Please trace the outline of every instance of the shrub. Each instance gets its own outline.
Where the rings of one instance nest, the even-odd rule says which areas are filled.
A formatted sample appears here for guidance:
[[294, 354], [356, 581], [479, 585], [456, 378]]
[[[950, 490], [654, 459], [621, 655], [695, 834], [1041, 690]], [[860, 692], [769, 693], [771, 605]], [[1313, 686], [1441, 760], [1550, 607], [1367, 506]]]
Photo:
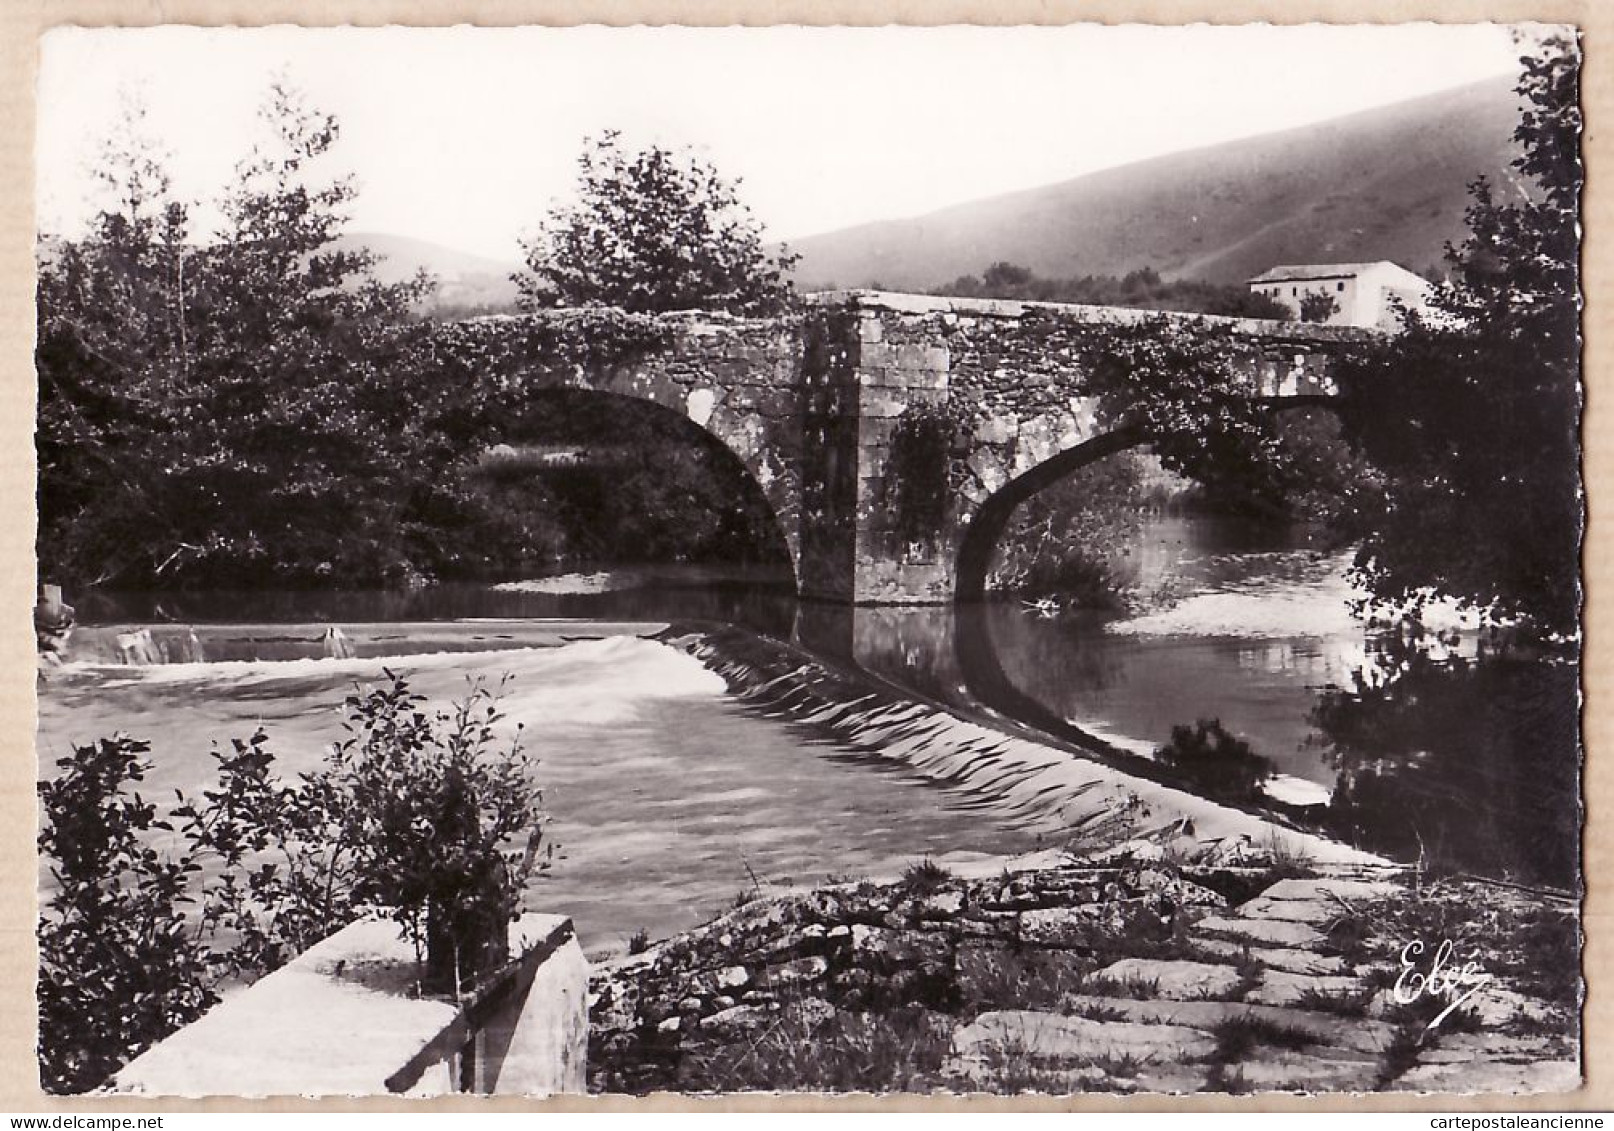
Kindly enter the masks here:
[[1174, 725], [1170, 742], [1157, 750], [1156, 757], [1179, 773], [1191, 787], [1217, 798], [1238, 801], [1253, 801], [1259, 798], [1261, 785], [1273, 772], [1270, 760], [1254, 752], [1249, 745], [1226, 730], [1218, 720], [1200, 720], [1193, 725]]
[[[422, 991], [458, 993], [507, 955], [507, 927], [527, 878], [550, 861], [538, 858], [542, 831], [541, 798], [518, 734], [506, 744], [496, 742], [497, 694], [476, 683], [451, 712], [429, 712], [404, 681], [388, 672], [390, 685], [357, 692], [346, 700], [348, 737], [334, 747], [324, 768], [288, 786], [273, 775], [274, 756], [262, 731], [215, 753], [218, 785], [192, 800], [182, 795], [165, 820], [130, 787], [144, 779], [149, 744], [119, 735], [77, 748], [59, 763], [62, 775], [39, 786], [43, 816], [38, 842], [56, 884], [40, 919], [40, 1063], [46, 1089], [76, 1093], [98, 1087], [134, 1055], [195, 1018], [217, 1001], [216, 987], [223, 978], [255, 977], [283, 963], [370, 907], [385, 909], [402, 925], [426, 960]], [[161, 850], [154, 842], [165, 832], [175, 842]], [[525, 845], [510, 846], [525, 831]]]
[[215, 1002], [206, 948], [187, 925], [182, 909], [193, 862], [187, 853], [171, 859], [149, 846], [151, 833], [167, 826], [132, 787], [145, 777], [147, 744], [121, 734], [80, 747], [57, 763], [64, 773], [38, 787], [43, 812], [37, 846], [49, 860], [57, 889], [44, 903], [38, 927], [40, 954], [38, 997], [40, 1032], [39, 1057], [43, 1086], [50, 1092], [82, 1093], [99, 1085], [140, 1050], [199, 1016]]
[[905, 871], [902, 878], [902, 884], [908, 893], [921, 896], [933, 894], [945, 888], [953, 878], [952, 873], [929, 857], [912, 864]]
[[[394, 677], [392, 684], [347, 698], [349, 738], [335, 746], [325, 780], [309, 784], [332, 788], [342, 803], [336, 833], [355, 852], [354, 898], [386, 908], [425, 951], [427, 988], [446, 992], [498, 965], [506, 956], [506, 925], [516, 911], [522, 886], [538, 865], [542, 834], [541, 794], [531, 782], [532, 760], [523, 753], [519, 731], [501, 750], [495, 735], [498, 696], [477, 682], [451, 713], [428, 713], [404, 680]], [[528, 835], [525, 846], [505, 847], [524, 830]]]

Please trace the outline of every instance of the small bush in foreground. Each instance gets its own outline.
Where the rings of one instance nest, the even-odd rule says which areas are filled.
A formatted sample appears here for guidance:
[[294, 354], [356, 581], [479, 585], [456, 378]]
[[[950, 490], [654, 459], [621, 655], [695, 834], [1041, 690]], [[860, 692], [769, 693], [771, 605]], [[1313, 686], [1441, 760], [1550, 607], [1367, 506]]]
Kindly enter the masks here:
[[388, 910], [414, 940], [427, 965], [422, 990], [455, 993], [503, 960], [520, 890], [540, 862], [541, 798], [518, 736], [505, 745], [496, 744], [497, 696], [478, 685], [450, 712], [428, 712], [402, 678], [348, 698], [348, 738], [334, 746], [325, 767], [289, 786], [272, 774], [274, 756], [262, 731], [214, 752], [218, 787], [179, 802], [164, 817], [136, 791], [148, 769], [149, 743], [119, 735], [75, 748], [56, 779], [39, 784], [42, 814], [38, 844], [55, 884], [40, 917], [39, 1054], [43, 1084], [51, 1092], [84, 1092], [99, 1086], [136, 1054], [207, 1011], [225, 979], [252, 978], [275, 968], [371, 907]]

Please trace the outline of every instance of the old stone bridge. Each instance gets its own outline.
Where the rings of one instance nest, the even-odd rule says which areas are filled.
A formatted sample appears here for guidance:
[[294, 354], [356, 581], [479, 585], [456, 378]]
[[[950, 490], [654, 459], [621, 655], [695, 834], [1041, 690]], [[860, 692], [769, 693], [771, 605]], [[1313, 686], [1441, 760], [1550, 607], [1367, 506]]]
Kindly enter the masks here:
[[[533, 368], [525, 377], [540, 387], [577, 388], [650, 401], [688, 418], [733, 452], [768, 500], [793, 559], [797, 588], [802, 597], [857, 604], [934, 603], [979, 596], [993, 546], [1017, 503], [1084, 464], [1146, 440], [1137, 429], [1105, 425], [1093, 384], [1095, 332], [1117, 327], [1211, 335], [1227, 350], [1248, 396], [1273, 405], [1311, 403], [1331, 391], [1329, 368], [1345, 347], [1373, 333], [1347, 328], [1095, 307], [960, 299], [861, 291], [812, 295], [804, 312], [770, 320], [692, 313], [659, 316], [663, 337], [658, 348], [629, 358]], [[949, 504], [937, 530], [918, 542], [900, 536], [894, 512], [893, 436], [902, 415], [920, 405], [944, 406], [959, 423], [949, 459]], [[472, 320], [483, 334], [562, 315]]]

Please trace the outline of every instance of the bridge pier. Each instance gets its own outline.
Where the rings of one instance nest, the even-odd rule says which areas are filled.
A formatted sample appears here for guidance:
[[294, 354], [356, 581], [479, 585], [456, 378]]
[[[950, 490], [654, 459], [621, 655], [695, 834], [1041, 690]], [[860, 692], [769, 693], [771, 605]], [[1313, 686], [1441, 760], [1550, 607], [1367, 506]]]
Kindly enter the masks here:
[[892, 437], [900, 416], [917, 405], [944, 405], [949, 391], [950, 352], [945, 345], [889, 341], [879, 313], [852, 304], [824, 311], [807, 327], [802, 376], [803, 442], [801, 459], [802, 495], [798, 589], [804, 598], [855, 604], [943, 604], [953, 599], [956, 538], [951, 507], [947, 527], [922, 544], [904, 544], [894, 525], [895, 484], [891, 472]]

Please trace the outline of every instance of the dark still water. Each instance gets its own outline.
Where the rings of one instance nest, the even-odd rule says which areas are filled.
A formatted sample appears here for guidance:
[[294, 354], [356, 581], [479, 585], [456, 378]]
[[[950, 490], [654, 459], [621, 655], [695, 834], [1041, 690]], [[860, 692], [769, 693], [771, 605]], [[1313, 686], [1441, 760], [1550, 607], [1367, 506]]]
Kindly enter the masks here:
[[1406, 858], [1570, 888], [1578, 882], [1579, 807], [1578, 672], [1572, 664], [1487, 656], [1479, 634], [1453, 610], [1434, 608], [1428, 622], [1442, 634], [1413, 651], [1374, 633], [1352, 614], [1347, 552], [1318, 550], [1301, 531], [1205, 517], [1170, 517], [1147, 523], [1134, 548], [1138, 598], [1124, 614], [1044, 610], [1009, 601], [976, 606], [854, 609], [793, 601], [788, 576], [687, 567], [651, 567], [576, 574], [504, 586], [444, 585], [409, 593], [162, 594], [76, 601], [85, 623], [406, 621], [562, 617], [653, 622], [705, 620], [733, 622], [871, 672], [915, 695], [1001, 717], [1072, 743], [1123, 757], [1150, 758], [1176, 726], [1214, 719], [1269, 761], [1275, 773], [1265, 790], [1276, 803], [1312, 808], [1310, 818], [1335, 836]]

